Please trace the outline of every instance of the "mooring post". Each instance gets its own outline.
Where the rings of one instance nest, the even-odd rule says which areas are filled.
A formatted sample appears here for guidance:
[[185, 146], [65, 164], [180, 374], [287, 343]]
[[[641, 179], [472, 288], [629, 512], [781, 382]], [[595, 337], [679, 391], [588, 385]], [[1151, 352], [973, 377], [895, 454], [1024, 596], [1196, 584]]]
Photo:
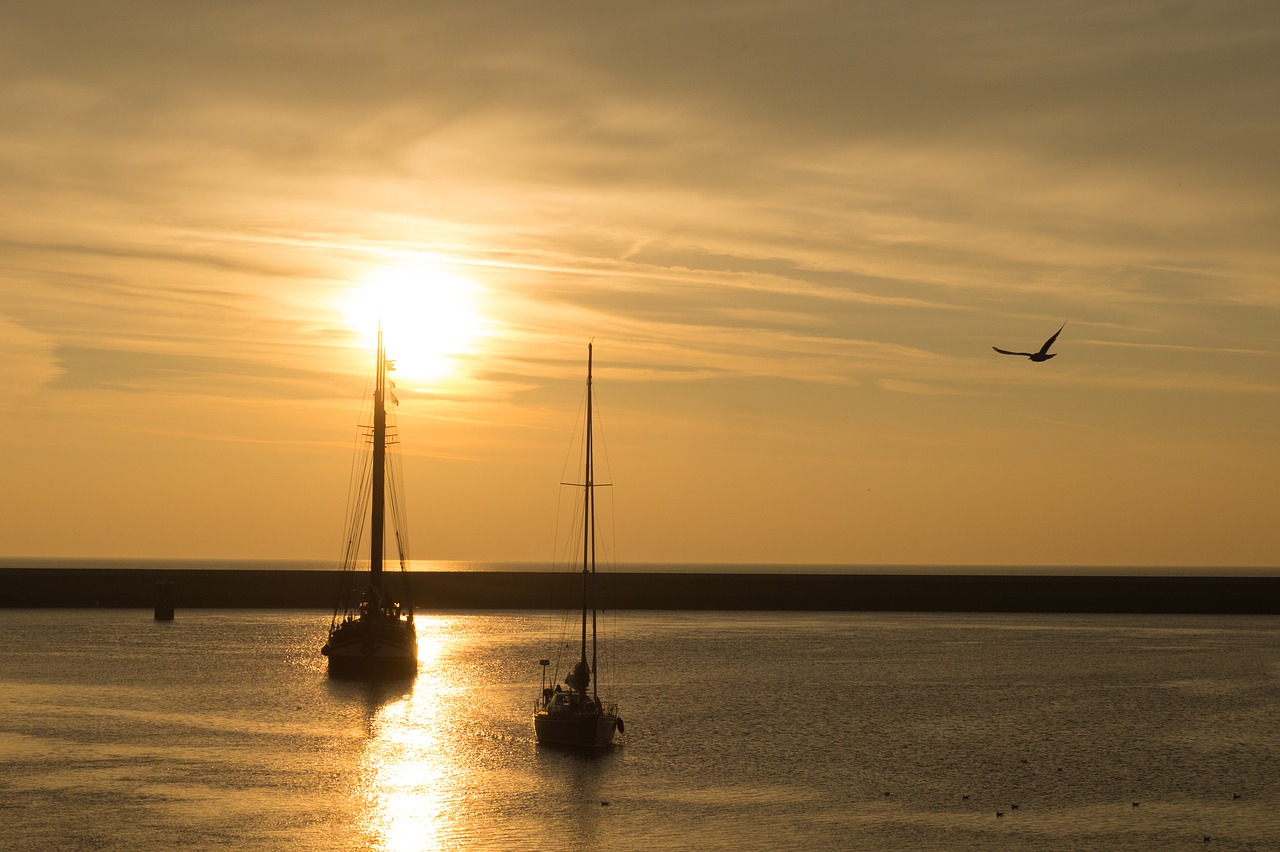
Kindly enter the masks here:
[[170, 621], [174, 619], [173, 581], [161, 580], [156, 583], [156, 600], [154, 612], [154, 619], [158, 621]]

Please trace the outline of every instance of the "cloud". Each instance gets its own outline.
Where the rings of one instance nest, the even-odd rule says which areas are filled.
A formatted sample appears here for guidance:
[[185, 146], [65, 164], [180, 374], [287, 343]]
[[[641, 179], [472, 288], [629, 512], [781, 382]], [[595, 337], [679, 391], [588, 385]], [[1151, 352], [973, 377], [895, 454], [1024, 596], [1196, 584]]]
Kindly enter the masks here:
[[15, 399], [27, 399], [55, 377], [58, 369], [52, 355], [53, 343], [48, 337], [22, 325], [4, 314], [0, 314], [0, 400], [0, 414], [13, 403]]
[[[1125, 504], [1195, 506], [1201, 477], [1188, 474], [1160, 494], [1146, 485], [1165, 462], [1133, 458], [1163, 439], [1180, 467], [1214, 471], [1224, 496], [1258, 494], [1274, 478], [1279, 176], [1272, 150], [1280, 122], [1280, 9], [1271, 3], [1049, 2], [879, 4], [830, 0], [722, 0], [614, 5], [582, 3], [228, 2], [209, 7], [130, 0], [107, 5], [59, 1], [6, 7], [0, 45], [0, 279], [4, 439], [37, 448], [22, 495], [60, 475], [111, 484], [136, 476], [170, 488], [170, 470], [137, 468], [136, 456], [181, 463], [185, 494], [240, 494], [249, 475], [291, 484], [318, 476], [314, 450], [348, 436], [345, 412], [369, 360], [333, 303], [338, 292], [409, 251], [477, 280], [496, 332], [460, 359], [459, 382], [404, 389], [400, 415], [430, 436], [409, 451], [468, 459], [447, 482], [453, 511], [488, 521], [464, 549], [483, 559], [515, 467], [527, 478], [580, 384], [584, 341], [596, 338], [598, 375], [621, 414], [622, 450], [651, 472], [664, 551], [738, 552], [707, 539], [706, 506], [735, 506], [725, 530], [819, 517], [842, 502], [781, 499], [832, 484], [890, 496], [863, 507], [885, 553], [900, 553], [918, 494], [964, 488], [926, 514], [933, 528], [969, 529], [956, 506], [976, 505], [972, 472], [1006, 456], [999, 485], [1028, 491], [1060, 466], [1065, 431], [1083, 501], [1112, 477], [1132, 484]], [[1099, 557], [1105, 536], [1057, 525], [1037, 539], [1080, 541], [1084, 560], [1143, 553], [1126, 520]], [[995, 360], [993, 342], [1042, 339], [1069, 321], [1051, 365]], [[1204, 537], [1183, 559], [1211, 561], [1210, 552], [1275, 555], [1274, 535]], [[836, 523], [814, 526], [813, 552], [854, 560], [864, 545], [840, 540]], [[926, 547], [980, 563], [991, 546], [950, 534]], [[224, 498], [200, 505], [200, 524], [243, 530]], [[670, 472], [708, 484], [693, 504], [671, 491], [664, 458], [679, 460]], [[935, 448], [918, 469], [895, 462], [903, 445]], [[1190, 527], [1152, 507], [1142, 529]], [[174, 500], [140, 509], [177, 526]], [[744, 457], [771, 470], [767, 489]], [[790, 554], [795, 536], [760, 552]], [[832, 460], [857, 475], [830, 478]]]
[[[277, 322], [268, 333], [309, 344], [332, 339], [322, 294], [392, 250], [438, 251], [526, 309], [509, 330], [531, 341], [592, 324], [639, 341], [652, 333], [670, 362], [741, 354], [746, 333], [758, 355], [741, 363], [747, 373], [847, 376], [838, 366], [788, 363], [799, 345], [822, 349], [828, 339], [896, 342], [904, 370], [918, 351], [954, 354], [994, 330], [989, 318], [1064, 317], [1159, 327], [1176, 347], [1181, 311], [1208, 304], [1243, 304], [1275, 314], [1273, 233], [1280, 177], [1271, 165], [1280, 64], [1273, 50], [1280, 17], [1268, 4], [1052, 4], [1031, 9], [993, 0], [976, 6], [753, 2], [600, 9], [573, 3], [436, 8], [387, 1], [356, 11], [342, 4], [227, 4], [218, 10], [44, 5], [11, 11], [0, 105], [8, 128], [0, 180], [13, 203], [3, 222], [37, 289], [90, 299], [96, 320], [57, 332], [68, 347], [130, 349], [114, 336], [147, 334], [171, 347], [228, 346], [264, 359], [262, 311], [286, 305], [305, 320], [295, 329]], [[1266, 350], [1257, 330], [1237, 346]], [[1227, 347], [1224, 332], [1202, 343]]]
[[233, 390], [237, 396], [257, 396], [274, 398], [297, 397], [308, 398], [316, 396], [319, 388], [324, 388], [323, 398], [329, 398], [334, 390], [333, 377], [327, 374], [269, 364], [259, 361], [245, 361], [208, 355], [181, 354], [169, 351], [138, 351], [68, 347], [59, 347], [53, 354], [63, 373], [49, 385], [55, 389], [89, 389], [131, 392], [164, 392], [188, 395], [198, 393], [225, 395]]

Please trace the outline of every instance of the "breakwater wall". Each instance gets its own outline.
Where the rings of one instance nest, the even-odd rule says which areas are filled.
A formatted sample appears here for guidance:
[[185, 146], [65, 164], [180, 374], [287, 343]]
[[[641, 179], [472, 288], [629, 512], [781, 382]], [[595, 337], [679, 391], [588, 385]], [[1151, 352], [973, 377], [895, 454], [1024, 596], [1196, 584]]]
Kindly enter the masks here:
[[[612, 609], [962, 612], [1280, 614], [1280, 576], [1141, 576], [650, 573], [599, 574], [601, 604]], [[159, 581], [170, 581], [175, 608], [282, 608], [331, 609], [337, 593], [338, 575], [331, 571], [0, 568], [0, 607], [126, 608], [155, 606]], [[543, 610], [562, 608], [580, 587], [581, 575], [544, 572], [413, 572], [408, 575], [414, 602], [420, 610], [515, 609]]]

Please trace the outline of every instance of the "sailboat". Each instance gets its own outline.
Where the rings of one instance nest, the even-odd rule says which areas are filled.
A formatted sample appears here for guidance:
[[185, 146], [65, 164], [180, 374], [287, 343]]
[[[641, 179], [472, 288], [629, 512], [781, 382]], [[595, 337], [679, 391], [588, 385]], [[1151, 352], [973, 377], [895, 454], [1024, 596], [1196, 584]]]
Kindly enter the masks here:
[[[395, 426], [388, 426], [387, 397], [396, 402], [387, 374], [394, 369], [394, 363], [386, 358], [380, 326], [377, 344], [376, 381], [373, 397], [373, 424], [368, 433], [372, 451], [362, 463], [354, 466], [350, 518], [339, 576], [339, 590], [326, 642], [320, 652], [328, 658], [328, 673], [331, 678], [368, 679], [392, 679], [413, 677], [417, 670], [417, 643], [413, 607], [407, 581], [407, 558], [404, 526], [400, 517], [403, 503], [396, 494], [396, 468], [389, 464], [387, 448], [397, 442]], [[392, 513], [400, 565], [401, 599], [392, 593], [384, 565], [385, 534], [388, 491], [391, 495]], [[357, 569], [362, 527], [367, 516], [370, 524], [369, 565], [367, 583], [362, 586], [363, 572]]]
[[[592, 344], [588, 348], [584, 481], [581, 485], [583, 492], [582, 585], [580, 657], [564, 680], [567, 690], [548, 682], [547, 668], [552, 662], [548, 659], [541, 660], [542, 674], [541, 695], [535, 704], [534, 727], [538, 744], [594, 750], [613, 746], [615, 732], [624, 732], [624, 724], [618, 713], [617, 704], [602, 702], [598, 693], [597, 615], [595, 532], [595, 488], [593, 462], [592, 385]], [[588, 613], [590, 617], [590, 662], [588, 662]]]

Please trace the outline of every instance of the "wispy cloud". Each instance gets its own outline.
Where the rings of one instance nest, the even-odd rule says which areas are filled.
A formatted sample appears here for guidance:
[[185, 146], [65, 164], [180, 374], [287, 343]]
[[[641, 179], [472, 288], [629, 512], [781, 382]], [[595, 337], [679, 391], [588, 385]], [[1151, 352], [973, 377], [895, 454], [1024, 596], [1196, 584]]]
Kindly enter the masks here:
[[[315, 400], [342, 397], [365, 359], [334, 301], [354, 281], [407, 254], [428, 257], [481, 283], [491, 332], [481, 348], [456, 358], [465, 383], [404, 388], [406, 417], [429, 419], [461, 447], [521, 445], [552, 420], [591, 336], [607, 342], [601, 373], [635, 394], [631, 412], [660, 436], [687, 427], [703, 437], [767, 422], [750, 440], [796, 431], [827, 447], [850, 426], [946, 444], [944, 417], [979, 423], [993, 400], [1014, 411], [1062, 395], [1076, 405], [1150, 403], [1161, 424], [1185, 419], [1223, 430], [1261, 423], [1273, 412], [1280, 183], [1273, 147], [1280, 134], [1280, 6], [1247, 0], [1218, 3], [1091, 2], [891, 5], [813, 0], [641, 4], [627, 7], [499, 2], [429, 8], [397, 0], [158, 7], [146, 0], [109, 4], [61, 2], [6, 7], [0, 57], [0, 279], [3, 412], [31, 424], [53, 405], [69, 419], [146, 429], [119, 400], [156, 412], [176, 393], [194, 409], [169, 437], [225, 434], [276, 440], [232, 418], [273, 398], [314, 415]], [[1041, 340], [1066, 319], [1059, 358], [1037, 370], [992, 358], [989, 346], [1009, 339]], [[729, 451], [709, 440], [705, 463]]]

